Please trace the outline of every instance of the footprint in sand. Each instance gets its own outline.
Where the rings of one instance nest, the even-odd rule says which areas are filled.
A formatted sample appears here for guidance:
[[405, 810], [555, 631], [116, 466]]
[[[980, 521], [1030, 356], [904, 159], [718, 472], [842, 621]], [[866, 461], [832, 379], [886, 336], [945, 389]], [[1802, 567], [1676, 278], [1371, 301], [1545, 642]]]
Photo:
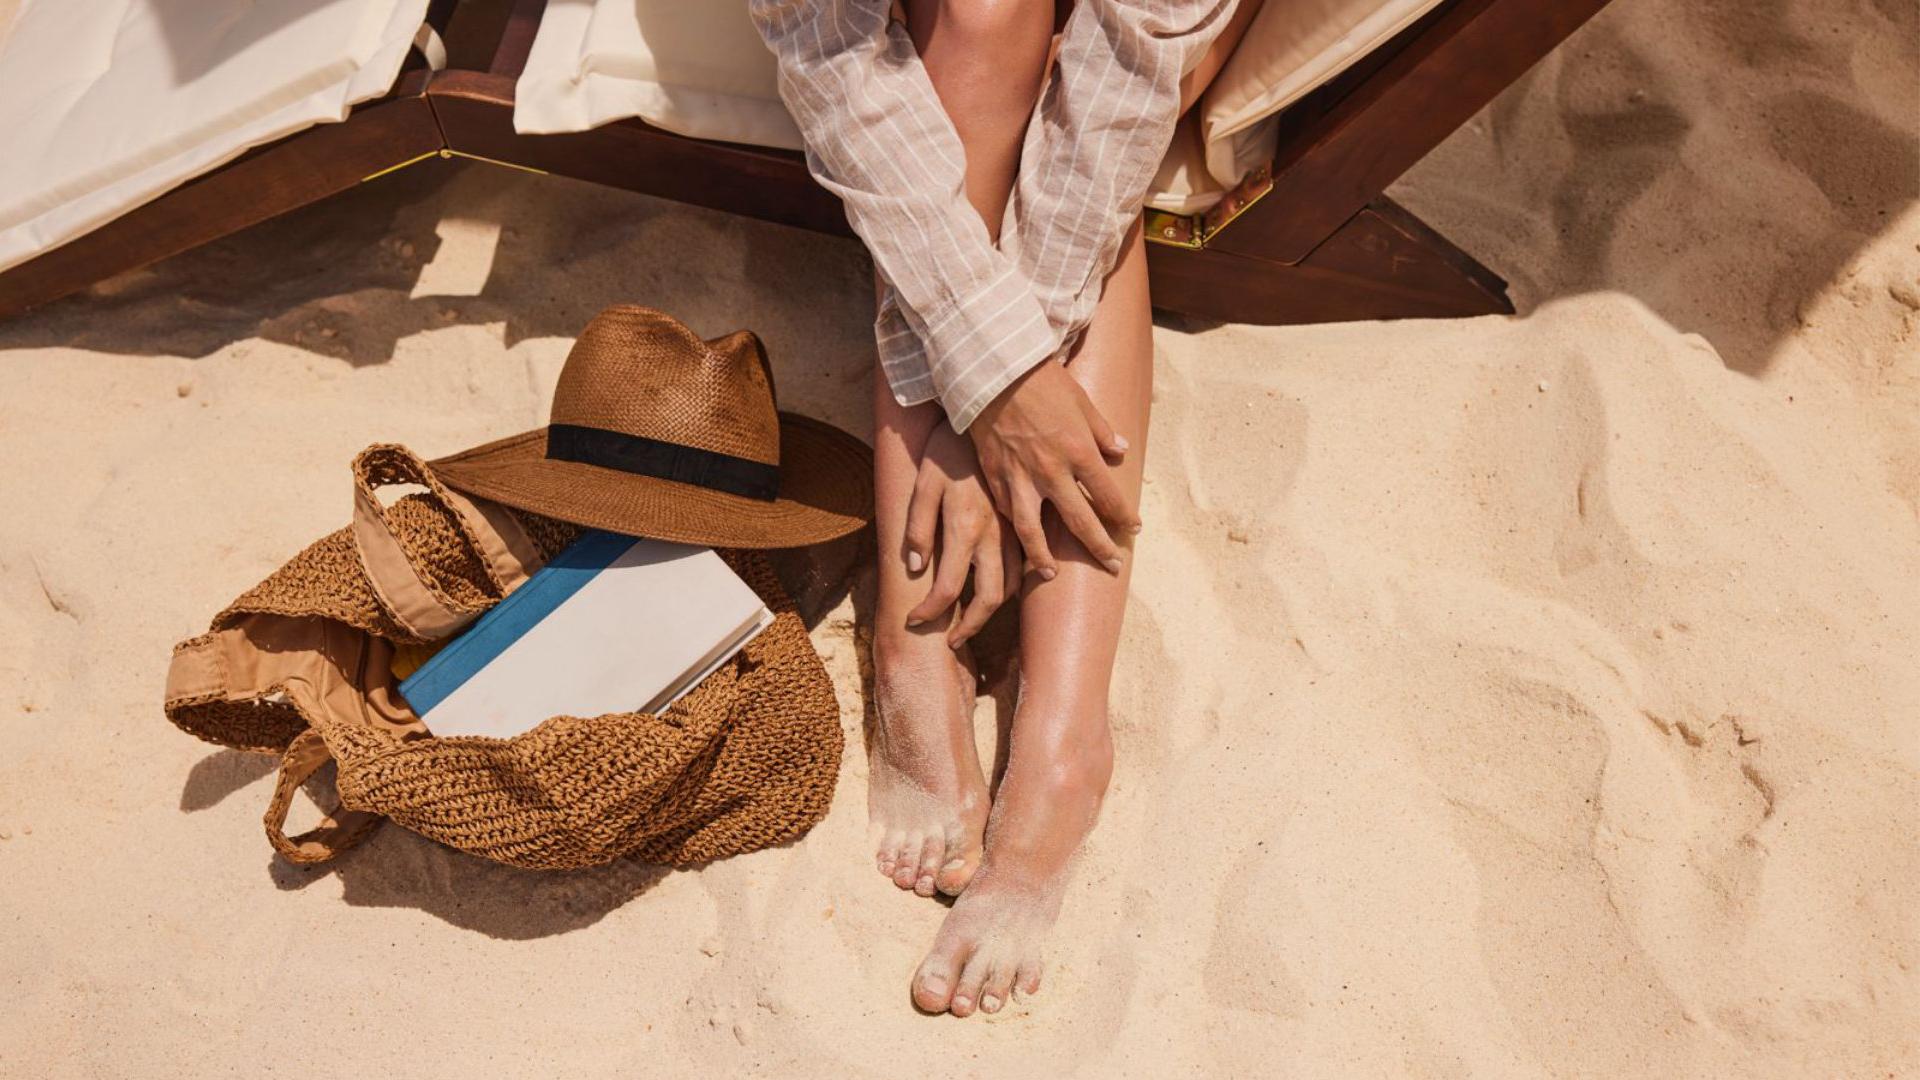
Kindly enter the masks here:
[[1759, 831], [1774, 815], [1778, 796], [1761, 763], [1761, 722], [1727, 713], [1708, 719], [1684, 710], [1664, 714], [1644, 709], [1641, 714], [1659, 734], [1686, 783], [1693, 818], [1687, 842], [1692, 854], [1690, 863], [1724, 903], [1739, 904], [1756, 889], [1767, 852]]

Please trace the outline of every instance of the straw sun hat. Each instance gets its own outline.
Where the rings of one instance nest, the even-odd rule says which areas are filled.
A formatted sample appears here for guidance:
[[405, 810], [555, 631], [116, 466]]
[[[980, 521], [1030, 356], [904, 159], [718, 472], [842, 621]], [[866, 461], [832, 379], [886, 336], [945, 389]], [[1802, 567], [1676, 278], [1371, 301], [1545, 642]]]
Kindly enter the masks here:
[[447, 485], [506, 505], [587, 526], [661, 540], [730, 548], [783, 548], [832, 540], [862, 527], [872, 514], [871, 452], [860, 440], [828, 424], [776, 410], [772, 376], [762, 344], [745, 330], [704, 341], [673, 317], [641, 306], [615, 306], [596, 316], [574, 344], [558, 379], [548, 427], [511, 436], [430, 463]]

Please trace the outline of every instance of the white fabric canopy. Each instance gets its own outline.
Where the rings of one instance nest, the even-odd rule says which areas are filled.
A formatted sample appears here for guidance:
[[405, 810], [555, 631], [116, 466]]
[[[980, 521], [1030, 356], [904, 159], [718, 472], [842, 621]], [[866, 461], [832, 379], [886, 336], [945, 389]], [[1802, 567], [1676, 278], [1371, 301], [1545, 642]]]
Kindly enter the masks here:
[[[516, 91], [515, 129], [528, 133], [572, 132], [630, 117], [688, 136], [783, 148], [800, 148], [800, 134], [778, 99], [774, 63], [739, 0], [551, 0]], [[1440, 0], [1268, 0], [1197, 111], [1197, 127], [1189, 127], [1177, 138], [1151, 192], [1149, 204], [1179, 214], [1207, 208], [1272, 152], [1274, 114], [1342, 71], [1433, 8]]]
[[320, 123], [343, 120], [353, 106], [390, 90], [428, 6], [428, 0], [25, 0], [0, 55], [0, 270], [80, 236], [252, 148]]

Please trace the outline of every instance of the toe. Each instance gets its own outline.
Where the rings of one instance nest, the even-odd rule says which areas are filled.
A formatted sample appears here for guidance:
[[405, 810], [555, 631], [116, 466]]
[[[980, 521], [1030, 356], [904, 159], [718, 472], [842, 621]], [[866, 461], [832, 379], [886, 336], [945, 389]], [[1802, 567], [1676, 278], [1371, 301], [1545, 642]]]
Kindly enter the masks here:
[[899, 857], [899, 851], [905, 841], [900, 833], [889, 833], [884, 835], [876, 847], [876, 867], [883, 876], [893, 876]]
[[947, 859], [938, 869], [933, 883], [939, 892], [952, 896], [958, 896], [971, 880], [978, 866], [980, 853], [977, 837], [970, 843], [960, 835], [961, 830], [956, 828], [948, 833], [944, 847]]
[[934, 896], [937, 875], [944, 860], [947, 848], [942, 838], [938, 836], [931, 836], [923, 844], [919, 855], [913, 891], [924, 897]]
[[916, 1006], [928, 1012], [937, 1013], [947, 1011], [950, 1005], [960, 966], [960, 959], [955, 951], [944, 950], [937, 941], [935, 948], [923, 961], [915, 975], [912, 985], [912, 995]]
[[1042, 967], [1038, 960], [1030, 960], [1021, 963], [1017, 970], [1013, 985], [1023, 998], [1037, 994], [1040, 989]]
[[917, 836], [903, 838], [893, 857], [893, 867], [890, 875], [895, 885], [902, 889], [912, 889], [917, 878], [923, 841]]
[[967, 963], [956, 985], [948, 1010], [956, 1017], [966, 1017], [973, 1013], [981, 1001], [982, 989], [990, 972], [991, 965], [985, 956], [976, 953]]
[[1010, 998], [1011, 990], [1015, 980], [1015, 968], [1008, 964], [997, 964], [990, 971], [982, 987], [979, 1005], [981, 1011], [991, 1014], [997, 1013]]

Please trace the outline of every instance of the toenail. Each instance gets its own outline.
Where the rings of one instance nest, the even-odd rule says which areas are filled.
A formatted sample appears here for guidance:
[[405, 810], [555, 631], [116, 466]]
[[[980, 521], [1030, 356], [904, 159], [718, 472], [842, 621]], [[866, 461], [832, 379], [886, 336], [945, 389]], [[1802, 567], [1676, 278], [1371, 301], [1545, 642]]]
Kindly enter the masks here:
[[1001, 1007], [1001, 1001], [998, 997], [991, 995], [984, 995], [981, 1000], [981, 1006], [984, 1011], [990, 1012], [995, 1012]]
[[945, 978], [935, 975], [927, 975], [921, 981], [922, 988], [933, 994], [938, 995], [945, 993], [947, 986]]
[[963, 995], [956, 995], [952, 1001], [952, 1008], [956, 1011], [962, 1011], [970, 1008], [971, 1004], [971, 999]]
[[943, 871], [952, 871], [962, 869], [965, 865], [965, 860], [962, 858], [956, 858], [946, 863], [943, 867]]

